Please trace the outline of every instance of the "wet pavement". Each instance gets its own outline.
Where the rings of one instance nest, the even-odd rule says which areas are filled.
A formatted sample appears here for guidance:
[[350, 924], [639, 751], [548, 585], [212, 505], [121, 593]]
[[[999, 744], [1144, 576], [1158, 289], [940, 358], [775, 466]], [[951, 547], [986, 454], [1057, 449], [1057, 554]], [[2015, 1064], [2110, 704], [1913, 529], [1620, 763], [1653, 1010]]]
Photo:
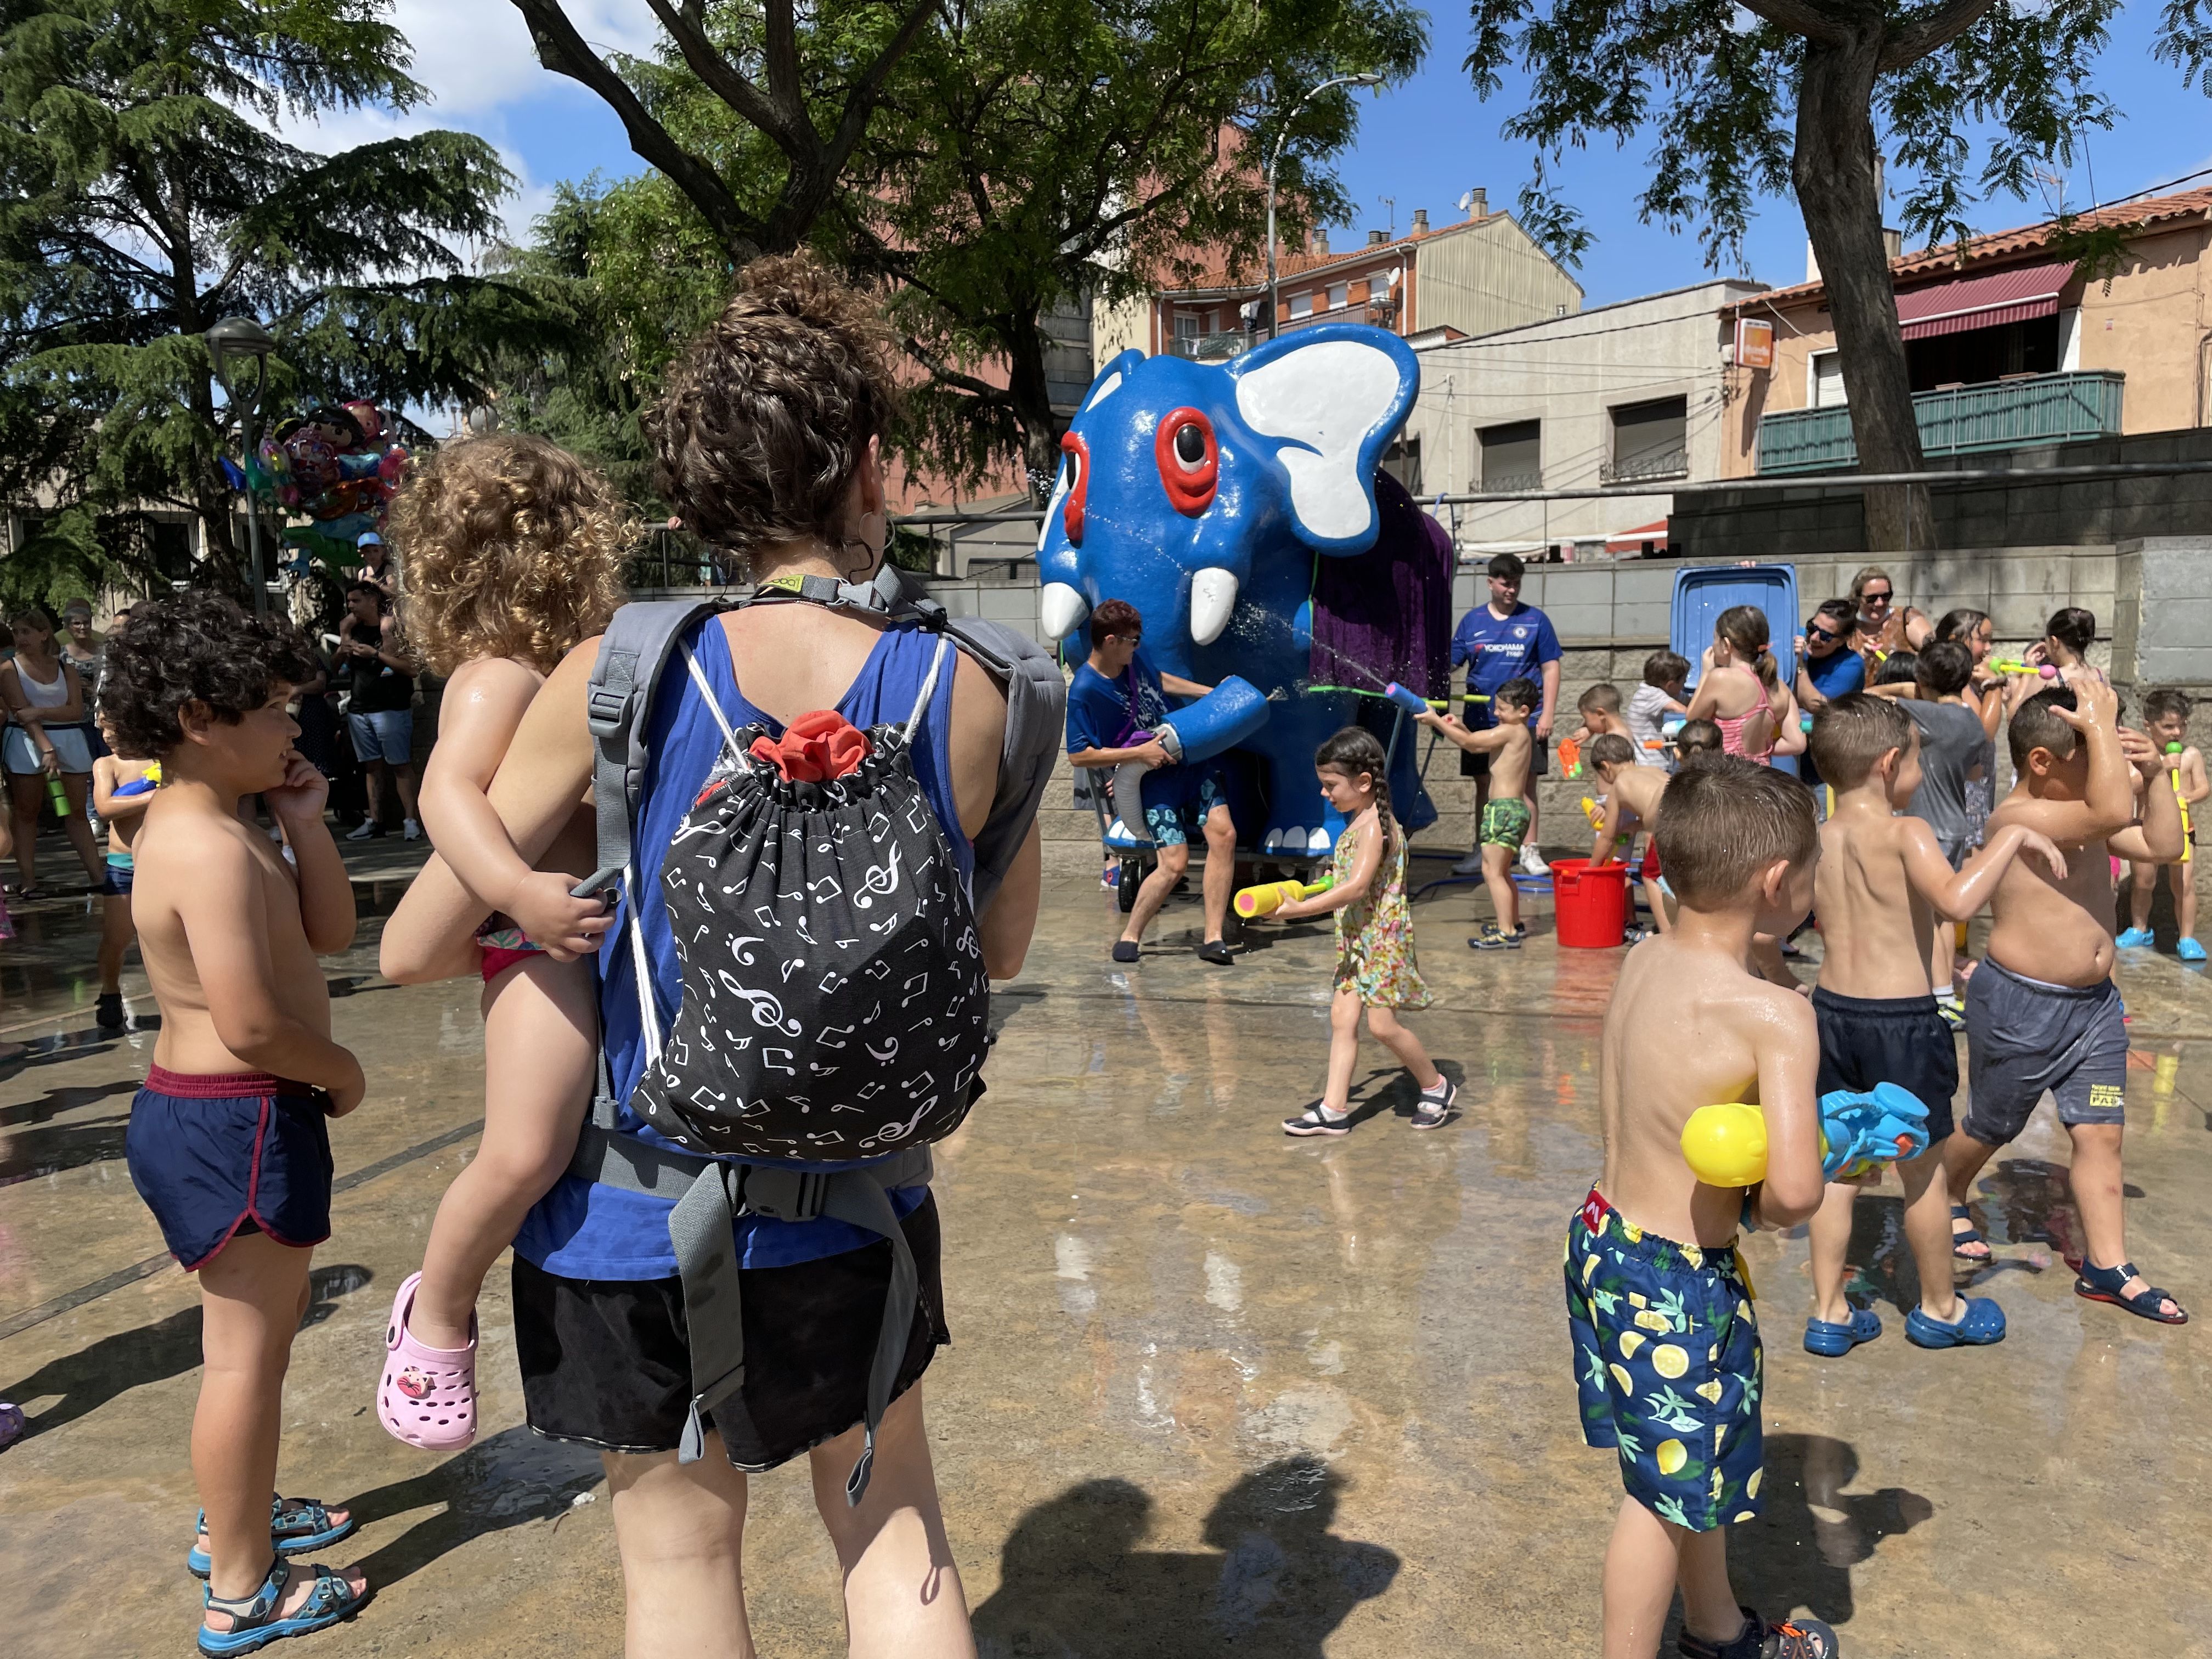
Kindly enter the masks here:
[[[1364, 1049], [1359, 1128], [1332, 1144], [1286, 1140], [1275, 1124], [1320, 1091], [1330, 953], [1325, 926], [1269, 931], [1231, 969], [1196, 962], [1196, 905], [1178, 900], [1136, 968], [1113, 967], [1110, 898], [1058, 883], [1024, 976], [1002, 993], [989, 1096], [939, 1154], [951, 1346], [931, 1370], [926, 1394], [952, 1537], [985, 1656], [1427, 1656], [1595, 1652], [1598, 1567], [1620, 1491], [1610, 1456], [1580, 1447], [1559, 1284], [1561, 1230], [1597, 1168], [1596, 1032], [1620, 952], [1560, 951], [1541, 902], [1526, 951], [1478, 957], [1462, 942], [1488, 908], [1477, 886], [1443, 888], [1415, 908], [1435, 1008], [1411, 1021], [1465, 1093], [1449, 1127], [1412, 1133], [1410, 1084]], [[2047, 1105], [1986, 1174], [1979, 1212], [1999, 1257], [1975, 1282], [2006, 1306], [2012, 1336], [1996, 1349], [1931, 1355], [1903, 1341], [1900, 1310], [1916, 1296], [1894, 1180], [1862, 1201], [1852, 1260], [1888, 1331], [1843, 1361], [1814, 1360], [1797, 1346], [1808, 1293], [1802, 1238], [1759, 1237], [1748, 1246], [1768, 1341], [1766, 1515], [1734, 1533], [1739, 1591], [1770, 1614], [1802, 1609], [1837, 1625], [1850, 1655], [2212, 1653], [2201, 1498], [2211, 1487], [2212, 998], [2200, 973], [2131, 956], [2121, 981], [2135, 1018], [2128, 1144], [2131, 1246], [2144, 1270], [2199, 1312], [2197, 1325], [2166, 1331], [2072, 1296], [2065, 1140]], [[386, 842], [353, 860], [366, 911], [356, 950], [329, 963], [337, 1032], [368, 1068], [368, 1103], [332, 1128], [340, 1187], [288, 1395], [282, 1489], [352, 1504], [362, 1533], [325, 1559], [362, 1559], [379, 1595], [354, 1623], [312, 1640], [318, 1655], [617, 1653], [622, 1603], [605, 1487], [594, 1455], [535, 1439], [522, 1425], [501, 1268], [483, 1304], [482, 1439], [445, 1459], [394, 1443], [368, 1411], [386, 1310], [480, 1117], [481, 1028], [473, 985], [393, 988], [374, 975], [375, 915], [397, 901], [410, 850]], [[108, 1038], [93, 1025], [87, 902], [53, 900], [17, 914], [22, 937], [0, 948], [0, 1036], [33, 1042], [28, 1062], [0, 1068], [0, 1394], [29, 1413], [29, 1437], [0, 1455], [0, 1563], [14, 1658], [185, 1652], [198, 1595], [181, 1567], [195, 1503], [185, 1442], [198, 1381], [198, 1302], [129, 1184], [121, 1139], [151, 1032]], [[757, 1480], [747, 1565], [756, 1636], [765, 1656], [842, 1653], [834, 1563], [799, 1468]]]

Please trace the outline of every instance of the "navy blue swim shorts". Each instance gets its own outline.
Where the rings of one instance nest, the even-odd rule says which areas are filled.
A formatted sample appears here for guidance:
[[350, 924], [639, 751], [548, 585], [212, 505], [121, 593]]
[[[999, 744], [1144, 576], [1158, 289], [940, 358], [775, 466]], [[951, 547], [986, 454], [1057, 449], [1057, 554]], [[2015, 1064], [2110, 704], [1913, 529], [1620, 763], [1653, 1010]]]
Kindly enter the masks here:
[[167, 1248], [188, 1272], [204, 1267], [238, 1232], [260, 1231], [287, 1246], [312, 1247], [329, 1237], [332, 1164], [326, 1118], [327, 1096], [317, 1088], [264, 1074], [185, 1075], [155, 1066], [134, 1100], [125, 1144], [131, 1182], [161, 1226]]

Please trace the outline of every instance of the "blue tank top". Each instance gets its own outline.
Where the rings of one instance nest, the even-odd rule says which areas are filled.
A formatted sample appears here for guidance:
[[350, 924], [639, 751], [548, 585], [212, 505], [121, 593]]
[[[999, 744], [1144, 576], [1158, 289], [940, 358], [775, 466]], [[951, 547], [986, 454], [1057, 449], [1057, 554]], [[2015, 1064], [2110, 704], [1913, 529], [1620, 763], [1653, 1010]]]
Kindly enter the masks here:
[[[670, 842], [723, 746], [722, 731], [678, 653], [673, 653], [656, 690], [648, 725], [650, 757], [633, 836], [639, 890], [653, 899], [641, 907], [643, 939], [660, 1026], [667, 1030], [681, 1003], [678, 964], [665, 906], [658, 902], [662, 863]], [[673, 1277], [678, 1270], [666, 1227], [672, 1201], [564, 1176], [530, 1212], [514, 1243], [516, 1255], [551, 1273], [578, 1279], [635, 1280]], [[836, 710], [862, 730], [881, 723], [903, 724], [910, 715], [937, 649], [939, 636], [908, 626], [884, 629]], [[627, 914], [618, 914], [599, 957], [599, 1000], [605, 1048], [617, 1098], [627, 1100], [644, 1069], [643, 1043]], [[834, 1219], [788, 1223], [744, 1217], [735, 1222], [738, 1262], [744, 1267], [786, 1266], [834, 1255], [875, 1242], [875, 1236]], [[952, 673], [940, 677], [911, 754], [915, 775], [943, 828], [963, 879], [973, 876], [973, 846], [961, 831], [951, 781], [950, 743]], [[750, 703], [738, 688], [725, 631], [713, 616], [696, 623], [684, 637], [732, 728], [758, 722], [779, 737], [782, 726]], [[621, 1127], [649, 1144], [670, 1145], [624, 1107]], [[890, 1194], [902, 1217], [919, 1206], [928, 1189], [921, 1186]], [[815, 1164], [815, 1170], [862, 1166]]]

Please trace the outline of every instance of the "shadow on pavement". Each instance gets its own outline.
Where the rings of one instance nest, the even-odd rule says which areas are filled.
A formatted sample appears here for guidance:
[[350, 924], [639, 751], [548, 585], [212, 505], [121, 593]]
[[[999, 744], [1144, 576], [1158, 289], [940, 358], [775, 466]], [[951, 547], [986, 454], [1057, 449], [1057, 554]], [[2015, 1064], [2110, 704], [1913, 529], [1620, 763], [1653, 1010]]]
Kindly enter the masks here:
[[999, 1590], [975, 1611], [974, 1626], [981, 1659], [1049, 1654], [1056, 1659], [1204, 1659], [1235, 1650], [1279, 1659], [1321, 1659], [1327, 1639], [1358, 1603], [1387, 1591], [1401, 1565], [1395, 1553], [1329, 1533], [1344, 1479], [1319, 1459], [1299, 1456], [1271, 1464], [1232, 1485], [1214, 1506], [1205, 1525], [1206, 1553], [1154, 1553], [1139, 1548], [1150, 1525], [1152, 1499], [1125, 1480], [1085, 1481], [1030, 1510], [1018, 1522], [1004, 1547]]
[[[25, 1440], [90, 1414], [133, 1389], [174, 1377], [198, 1367], [202, 1360], [202, 1311], [196, 1304], [149, 1325], [102, 1338], [73, 1354], [57, 1358], [27, 1376], [0, 1388], [0, 1398], [22, 1404], [28, 1416]], [[374, 1276], [368, 1267], [349, 1264], [333, 1264], [311, 1271], [308, 1306], [300, 1328], [321, 1322], [335, 1311], [335, 1300], [368, 1284]], [[57, 1395], [56, 1402], [33, 1411], [30, 1402]]]
[[435, 1505], [436, 1510], [358, 1563], [370, 1583], [381, 1592], [475, 1538], [537, 1520], [558, 1516], [604, 1478], [599, 1454], [586, 1447], [540, 1438], [521, 1425], [500, 1431], [418, 1475], [356, 1495], [347, 1505], [363, 1524]]

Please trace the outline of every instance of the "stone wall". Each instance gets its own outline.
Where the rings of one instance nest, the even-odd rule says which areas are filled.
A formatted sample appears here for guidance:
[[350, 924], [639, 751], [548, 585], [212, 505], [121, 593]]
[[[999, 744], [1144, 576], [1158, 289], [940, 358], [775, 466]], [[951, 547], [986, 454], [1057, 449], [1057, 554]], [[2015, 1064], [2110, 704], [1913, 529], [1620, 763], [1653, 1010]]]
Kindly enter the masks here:
[[[1996, 550], [2069, 545], [2107, 546], [2135, 538], [2212, 534], [2212, 472], [2033, 482], [2017, 480], [1935, 486], [1930, 493], [1939, 546], [1954, 549]], [[1749, 558], [1769, 562], [1854, 554], [1866, 542], [1862, 492], [1807, 478], [1803, 486], [1778, 490], [1721, 490], [1677, 495], [1669, 520], [1669, 538], [1677, 553], [1699, 562]], [[2212, 428], [2197, 428], [2033, 448], [1929, 459], [1929, 471], [1951, 471], [2212, 460]]]
[[[2044, 620], [2060, 605], [2081, 605], [2099, 615], [2100, 636], [2091, 659], [2111, 671], [2138, 715], [2144, 690], [2177, 685], [2199, 700], [2191, 740], [2212, 750], [2212, 535], [2135, 539], [2118, 544], [1954, 549], [1915, 556], [1869, 556], [1851, 550], [1796, 558], [1801, 605], [1808, 615], [1822, 599], [1844, 594], [1861, 564], [1880, 562], [1905, 600], [1934, 614], [1960, 605], [1988, 611], [1996, 622], [2000, 655], [2014, 655], [2040, 635]], [[1667, 641], [1674, 573], [1683, 565], [1729, 562], [1711, 559], [1531, 566], [1523, 596], [1550, 615], [1565, 646], [1558, 735], [1574, 729], [1576, 700], [1589, 684], [1609, 680], [1627, 696], [1640, 681], [1644, 658]], [[1059, 876], [1095, 875], [1104, 863], [1093, 812], [1073, 804], [1072, 774], [1062, 761], [1046, 795], [1042, 814], [1048, 871]], [[955, 614], [985, 616], [1036, 636], [1038, 590], [1034, 580], [931, 579], [930, 592]], [[1420, 735], [1428, 787], [1442, 817], [1419, 841], [1423, 846], [1462, 848], [1472, 841], [1473, 785], [1459, 777], [1457, 751]], [[1579, 803], [1589, 786], [1554, 775], [1539, 787], [1540, 842], [1550, 855], [1588, 855], [1588, 837]], [[1470, 610], [1487, 591], [1479, 566], [1463, 566], [1455, 579], [1455, 615]], [[2206, 888], [2210, 856], [2197, 861], [2201, 891]], [[2000, 743], [2000, 785], [2011, 782]]]

